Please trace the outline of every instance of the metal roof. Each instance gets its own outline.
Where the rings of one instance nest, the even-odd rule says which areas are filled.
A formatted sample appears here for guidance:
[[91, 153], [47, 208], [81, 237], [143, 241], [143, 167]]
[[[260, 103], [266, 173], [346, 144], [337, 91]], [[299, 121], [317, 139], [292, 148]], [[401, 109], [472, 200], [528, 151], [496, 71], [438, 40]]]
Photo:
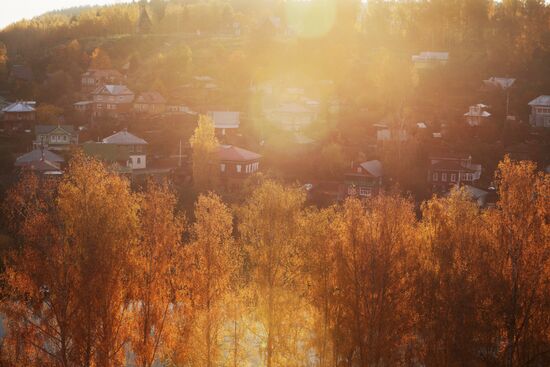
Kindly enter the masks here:
[[211, 111], [207, 114], [212, 120], [214, 124], [215, 128], [239, 128], [240, 124], [240, 112], [230, 111]]
[[60, 169], [59, 165], [53, 162], [43, 159], [45, 160], [40, 160], [27, 163], [29, 164], [24, 164], [19, 167], [21, 167], [25, 169], [27, 169], [44, 173], [48, 172], [54, 174], [60, 174], [63, 172]]
[[413, 62], [422, 61], [447, 61], [449, 58], [449, 52], [440, 52], [426, 51], [424, 52], [420, 52], [420, 54], [418, 55], [414, 55], [412, 56], [412, 60]]
[[132, 134], [125, 130], [123, 130], [103, 139], [102, 142], [106, 144], [129, 145], [144, 145], [149, 144], [145, 140], [138, 137]]
[[25, 165], [42, 160], [42, 157], [49, 162], [60, 163], [65, 162], [64, 158], [48, 150], [44, 149], [45, 150], [39, 149], [35, 149], [31, 151], [22, 155], [17, 158], [14, 164], [16, 166], [21, 166]]
[[260, 159], [261, 155], [251, 151], [241, 148], [230, 145], [220, 145], [218, 152], [218, 158], [222, 161], [251, 161]]
[[542, 95], [529, 102], [528, 105], [533, 106], [550, 106], [550, 95]]
[[91, 93], [94, 94], [99, 94], [120, 95], [132, 95], [134, 94], [127, 86], [123, 85], [118, 85], [109, 84], [101, 86], [100, 86], [95, 90]]
[[359, 164], [359, 166], [369, 173], [371, 175], [375, 177], [381, 177], [383, 174], [383, 170], [382, 163], [378, 160], [370, 160], [372, 161], [367, 161]]
[[487, 80], [484, 80], [484, 84], [488, 86], [501, 88], [502, 89], [507, 89], [509, 88], [515, 83], [516, 79], [514, 78], [493, 77], [492, 77]]
[[466, 113], [465, 112], [464, 116], [468, 116], [477, 117], [477, 116], [482, 117], [490, 117], [491, 115], [492, 114], [486, 111], [470, 111]]
[[36, 104], [33, 102], [18, 101], [18, 102], [13, 103], [3, 109], [2, 112], [34, 112], [35, 110], [34, 105]]
[[39, 135], [40, 134], [47, 134], [57, 129], [61, 129], [68, 133], [69, 135], [73, 135], [75, 132], [74, 127], [71, 125], [36, 125], [35, 128], [35, 134]]

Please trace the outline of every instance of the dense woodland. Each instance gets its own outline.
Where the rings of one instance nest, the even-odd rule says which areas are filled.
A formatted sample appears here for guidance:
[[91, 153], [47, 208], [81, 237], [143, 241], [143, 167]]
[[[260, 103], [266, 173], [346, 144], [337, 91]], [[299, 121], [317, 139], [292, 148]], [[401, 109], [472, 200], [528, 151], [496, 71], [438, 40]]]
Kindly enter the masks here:
[[[540, 163], [503, 158], [506, 148], [529, 139], [548, 150], [549, 132], [529, 130], [527, 101], [550, 92], [550, 7], [541, 0], [464, 0], [400, 1], [314, 0], [310, 2], [265, 0], [171, 1], [154, 0], [143, 2], [153, 22], [150, 34], [135, 33], [140, 3], [69, 9], [18, 22], [0, 31], [0, 94], [13, 99], [38, 99], [39, 120], [54, 123], [60, 115], [76, 126], [81, 125], [71, 113], [72, 105], [80, 96], [80, 75], [90, 67], [125, 69], [128, 86], [136, 92], [156, 89], [167, 96], [197, 75], [210, 75], [219, 82], [223, 92], [216, 105], [243, 111], [242, 138], [249, 147], [261, 149], [266, 170], [244, 183], [236, 196], [221, 192], [210, 158], [219, 143], [210, 120], [202, 117], [185, 133], [170, 126], [158, 126], [160, 139], [150, 145], [159, 150], [190, 140], [193, 187], [156, 179], [139, 186], [97, 161], [76, 151], [62, 177], [54, 180], [25, 173], [2, 195], [0, 245], [0, 310], [7, 332], [0, 341], [0, 367], [117, 367], [121, 366], [212, 367], [324, 367], [409, 366], [540, 367], [550, 365], [550, 175], [541, 171]], [[442, 144], [445, 150], [471, 154], [483, 164], [483, 181], [496, 187], [498, 200], [495, 206], [481, 210], [465, 191], [457, 188], [445, 197], [428, 196], [424, 167], [432, 143], [419, 137], [372, 153], [373, 124], [382, 120], [391, 125], [414, 125], [419, 121], [450, 128]], [[339, 115], [320, 119], [307, 133], [320, 143], [312, 152], [297, 152], [256, 114], [258, 103], [250, 88], [273, 80], [315, 91], [323, 104], [335, 97], [341, 104]], [[367, 157], [381, 158], [390, 181], [384, 193], [364, 201], [352, 196], [337, 205], [312, 206], [302, 185], [292, 182], [339, 177], [350, 161]], [[505, 120], [505, 95], [485, 95], [480, 91], [481, 81], [493, 75], [518, 78], [509, 103], [515, 121]], [[494, 119], [475, 133], [463, 128], [463, 115], [470, 103], [491, 102]], [[448, 65], [428, 71], [415, 70], [410, 55], [429, 50], [451, 52]], [[35, 77], [31, 83], [16, 83], [8, 76], [12, 66], [30, 65]], [[268, 18], [278, 16], [293, 35], [273, 30]], [[153, 128], [129, 120], [126, 124], [137, 131]], [[104, 131], [123, 127], [105, 120]], [[15, 138], [0, 136], [0, 149]], [[199, 96], [185, 96], [185, 102], [199, 100]], [[0, 157], [2, 174], [6, 154]]]
[[213, 192], [199, 196], [191, 219], [175, 211], [176, 196], [168, 184], [150, 182], [143, 191], [132, 191], [127, 180], [106, 170], [100, 162], [78, 155], [61, 181], [39, 180], [33, 176], [24, 177], [9, 193], [2, 209], [13, 239], [4, 252], [5, 268], [1, 278], [3, 294], [0, 307], [10, 331], [0, 345], [0, 366], [121, 366], [126, 363], [147, 367], [157, 360], [168, 366], [541, 366], [550, 364], [550, 277], [549, 176], [537, 172], [533, 163], [502, 161], [497, 173], [500, 200], [495, 208], [482, 211], [459, 189], [446, 198], [435, 198], [423, 203], [419, 220], [411, 200], [392, 192], [364, 203], [351, 197], [341, 205], [320, 209], [305, 206], [303, 190], [262, 179], [242, 205], [229, 207]]

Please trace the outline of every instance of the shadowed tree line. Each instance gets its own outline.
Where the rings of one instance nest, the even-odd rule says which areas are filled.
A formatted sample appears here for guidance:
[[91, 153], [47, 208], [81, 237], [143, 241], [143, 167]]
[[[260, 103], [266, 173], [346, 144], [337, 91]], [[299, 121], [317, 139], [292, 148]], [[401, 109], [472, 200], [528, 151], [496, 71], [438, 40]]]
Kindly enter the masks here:
[[176, 211], [176, 197], [168, 184], [151, 182], [141, 191], [131, 191], [128, 181], [92, 159], [77, 154], [63, 178], [56, 180], [25, 176], [8, 192], [2, 212], [14, 242], [4, 246], [1, 308], [8, 334], [0, 343], [0, 366], [121, 366], [128, 363], [148, 367], [159, 361], [168, 366], [465, 366], [542, 366], [550, 363], [550, 239], [549, 214], [550, 176], [537, 172], [532, 162], [501, 161], [497, 175], [499, 198], [496, 207], [481, 211], [463, 191], [456, 190], [448, 197], [431, 199], [423, 204], [421, 219], [416, 217], [412, 201], [394, 192], [362, 202], [354, 198], [327, 209], [306, 208], [304, 192], [266, 179], [251, 190], [244, 204], [230, 208], [213, 192], [198, 197], [192, 222]]

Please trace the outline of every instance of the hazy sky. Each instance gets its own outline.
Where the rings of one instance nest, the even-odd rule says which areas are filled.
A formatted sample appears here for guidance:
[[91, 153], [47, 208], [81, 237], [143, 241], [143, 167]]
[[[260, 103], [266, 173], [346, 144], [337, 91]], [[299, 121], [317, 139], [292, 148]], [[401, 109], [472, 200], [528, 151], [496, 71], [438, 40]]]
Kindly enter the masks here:
[[110, 4], [124, 2], [129, 2], [122, 0], [0, 0], [0, 29], [12, 23], [22, 19], [29, 19], [42, 14], [48, 11], [67, 8], [76, 6], [89, 5], [97, 5]]

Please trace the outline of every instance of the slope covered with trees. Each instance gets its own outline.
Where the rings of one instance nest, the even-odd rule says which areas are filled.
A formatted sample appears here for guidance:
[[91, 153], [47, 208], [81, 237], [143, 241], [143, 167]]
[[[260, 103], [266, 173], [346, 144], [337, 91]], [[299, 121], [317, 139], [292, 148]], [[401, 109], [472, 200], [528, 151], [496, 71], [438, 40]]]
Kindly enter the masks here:
[[8, 333], [0, 345], [0, 364], [7, 366], [117, 366], [134, 360], [136, 365], [148, 367], [158, 360], [170, 366], [378, 366], [383, 365], [468, 366], [541, 366], [550, 363], [549, 308], [550, 277], [549, 176], [537, 173], [532, 163], [501, 161], [497, 175], [500, 199], [495, 208], [480, 211], [464, 192], [457, 190], [448, 198], [434, 198], [424, 204], [419, 220], [409, 199], [395, 194], [382, 195], [364, 204], [352, 197], [343, 204], [321, 210], [305, 206], [302, 190], [266, 180], [251, 192], [245, 203], [230, 210], [214, 193], [198, 197], [192, 224], [175, 211], [175, 197], [168, 186], [150, 183], [144, 191], [133, 192], [125, 179], [109, 172], [94, 160], [77, 155], [62, 181], [37, 180], [34, 176], [25, 177], [9, 193], [2, 211], [15, 241], [5, 252], [0, 309], [5, 316]]

